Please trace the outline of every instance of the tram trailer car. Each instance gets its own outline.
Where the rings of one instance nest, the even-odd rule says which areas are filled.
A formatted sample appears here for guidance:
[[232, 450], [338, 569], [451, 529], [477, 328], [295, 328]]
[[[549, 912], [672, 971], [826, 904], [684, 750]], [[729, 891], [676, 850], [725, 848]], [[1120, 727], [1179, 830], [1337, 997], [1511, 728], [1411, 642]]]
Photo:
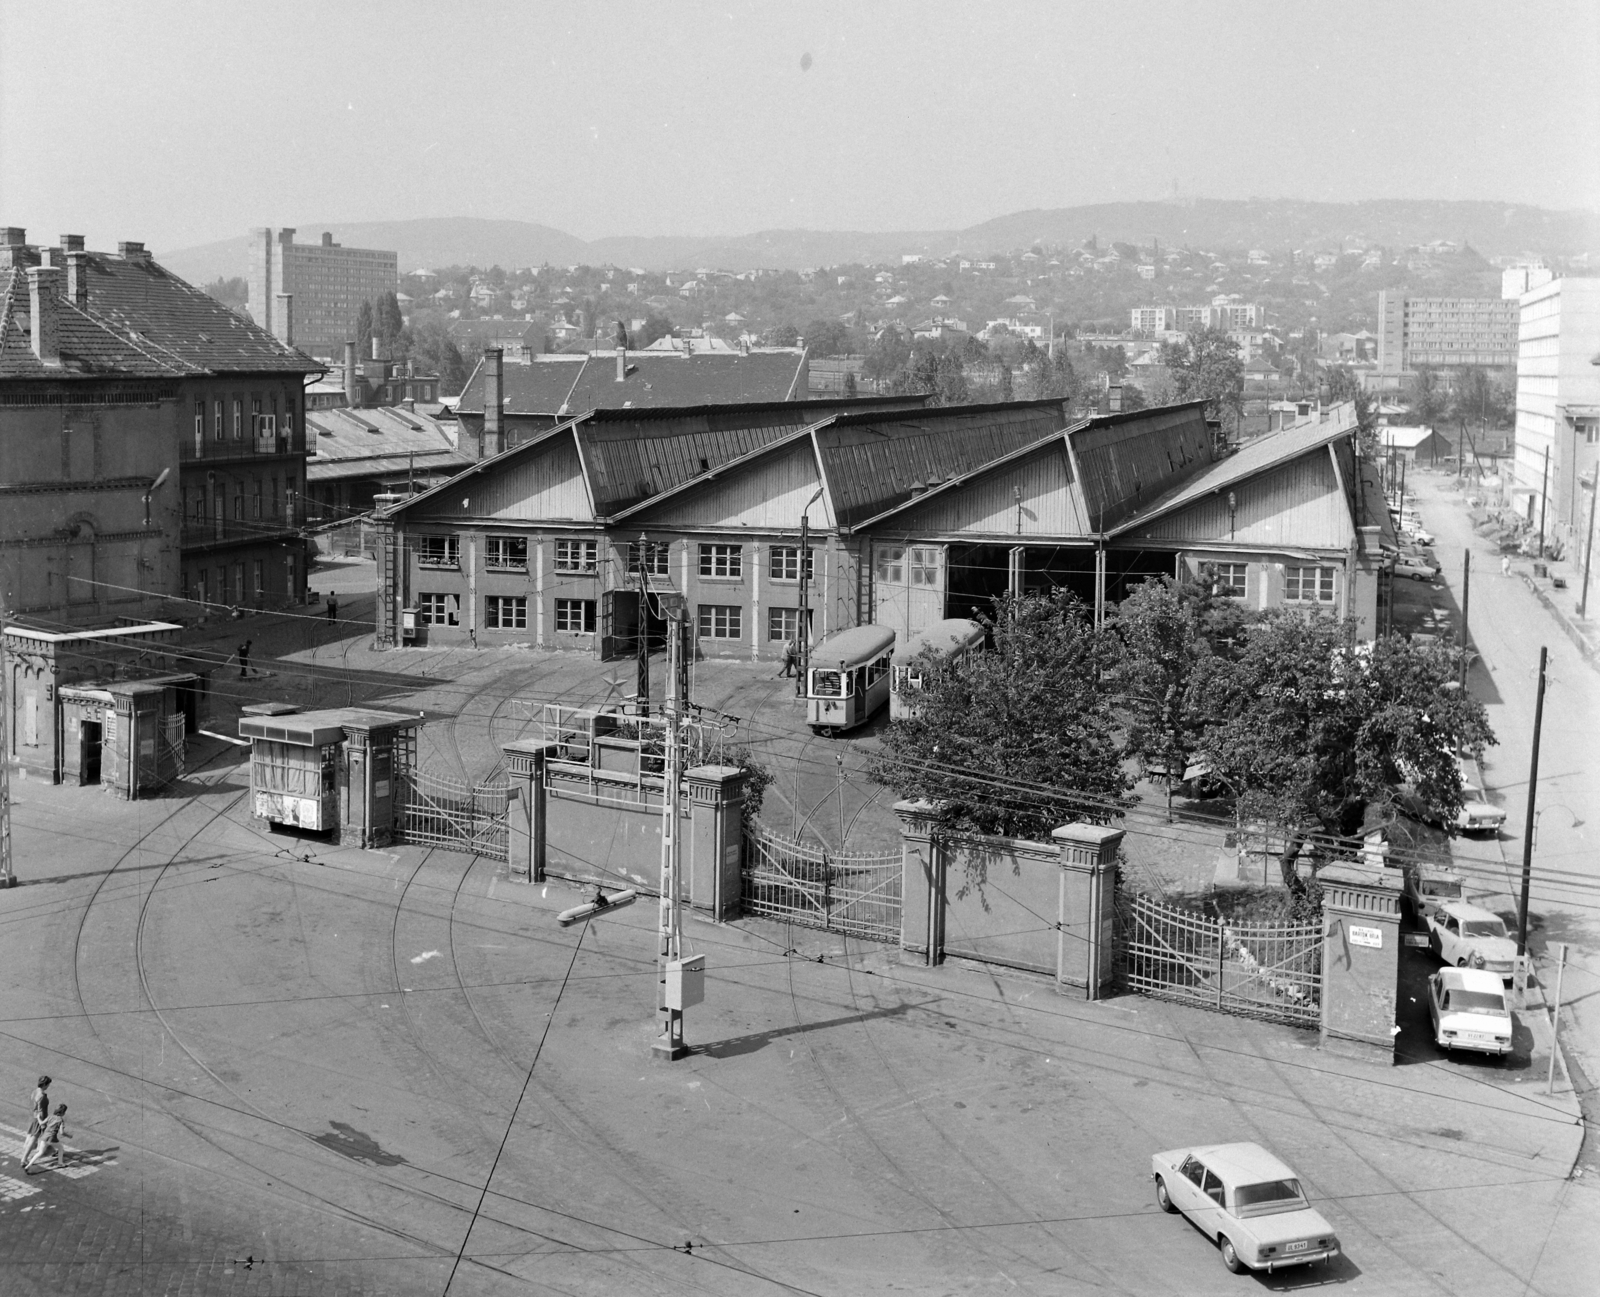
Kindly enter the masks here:
[[863, 724], [888, 700], [895, 633], [891, 628], [875, 625], [865, 625], [838, 631], [821, 641], [810, 653], [807, 686], [807, 714], [812, 730], [819, 734], [834, 734]]
[[982, 647], [987, 633], [975, 620], [957, 618], [942, 620], [912, 636], [894, 652], [891, 664], [890, 714], [892, 721], [914, 717], [918, 708], [918, 697], [923, 687], [922, 666], [918, 661], [926, 649], [958, 663]]

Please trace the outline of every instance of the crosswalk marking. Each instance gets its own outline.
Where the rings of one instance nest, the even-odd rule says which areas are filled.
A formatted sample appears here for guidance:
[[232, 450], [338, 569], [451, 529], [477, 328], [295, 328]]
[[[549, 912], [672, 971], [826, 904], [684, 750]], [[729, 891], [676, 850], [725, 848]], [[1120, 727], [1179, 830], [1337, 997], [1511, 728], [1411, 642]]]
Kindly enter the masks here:
[[[53, 1156], [47, 1161], [42, 1160], [35, 1165], [43, 1170], [75, 1180], [93, 1174], [104, 1167], [116, 1164], [117, 1158], [109, 1154], [87, 1154], [76, 1149], [64, 1140], [62, 1145], [66, 1152], [65, 1165], [56, 1169]], [[0, 1153], [20, 1160], [26, 1144], [26, 1131], [0, 1123]], [[37, 1185], [24, 1181], [19, 1181], [0, 1175], [0, 1200], [8, 1200], [28, 1196], [39, 1191]]]

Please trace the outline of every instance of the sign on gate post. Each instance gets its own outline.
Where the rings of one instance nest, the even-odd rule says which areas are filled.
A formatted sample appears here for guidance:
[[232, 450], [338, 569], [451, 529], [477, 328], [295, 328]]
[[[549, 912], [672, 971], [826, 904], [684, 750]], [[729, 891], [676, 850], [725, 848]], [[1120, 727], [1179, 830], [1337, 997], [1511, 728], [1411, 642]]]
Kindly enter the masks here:
[[1323, 933], [1321, 1039], [1323, 1045], [1364, 1055], [1377, 1053], [1393, 1061], [1396, 1021], [1401, 880], [1399, 870], [1353, 862], [1339, 862], [1323, 868], [1318, 875], [1323, 901]]

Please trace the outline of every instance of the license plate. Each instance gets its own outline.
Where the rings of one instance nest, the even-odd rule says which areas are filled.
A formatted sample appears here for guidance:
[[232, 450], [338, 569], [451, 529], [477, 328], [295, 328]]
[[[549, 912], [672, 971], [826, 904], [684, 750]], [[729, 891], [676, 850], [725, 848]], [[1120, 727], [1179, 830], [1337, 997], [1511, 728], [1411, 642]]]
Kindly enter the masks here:
[[1294, 1252], [1306, 1250], [1310, 1245], [1308, 1241], [1300, 1241], [1298, 1242], [1292, 1242], [1286, 1245], [1285, 1252]]

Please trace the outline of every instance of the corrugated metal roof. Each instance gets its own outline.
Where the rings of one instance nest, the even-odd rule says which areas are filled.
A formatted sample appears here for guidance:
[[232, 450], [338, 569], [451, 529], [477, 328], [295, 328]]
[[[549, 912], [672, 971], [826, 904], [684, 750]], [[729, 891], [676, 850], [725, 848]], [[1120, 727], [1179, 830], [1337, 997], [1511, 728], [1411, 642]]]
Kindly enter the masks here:
[[1198, 401], [1096, 418], [1071, 434], [1070, 443], [1078, 474], [1078, 487], [1087, 515], [1096, 531], [1107, 532], [1144, 505], [1209, 467], [1213, 459], [1212, 436], [1204, 418], [1203, 403]]
[[813, 432], [837, 523], [846, 528], [867, 522], [925, 493], [930, 487], [971, 472], [999, 458], [1062, 431], [1067, 421], [1063, 400], [1047, 400], [900, 412], [842, 413]]

